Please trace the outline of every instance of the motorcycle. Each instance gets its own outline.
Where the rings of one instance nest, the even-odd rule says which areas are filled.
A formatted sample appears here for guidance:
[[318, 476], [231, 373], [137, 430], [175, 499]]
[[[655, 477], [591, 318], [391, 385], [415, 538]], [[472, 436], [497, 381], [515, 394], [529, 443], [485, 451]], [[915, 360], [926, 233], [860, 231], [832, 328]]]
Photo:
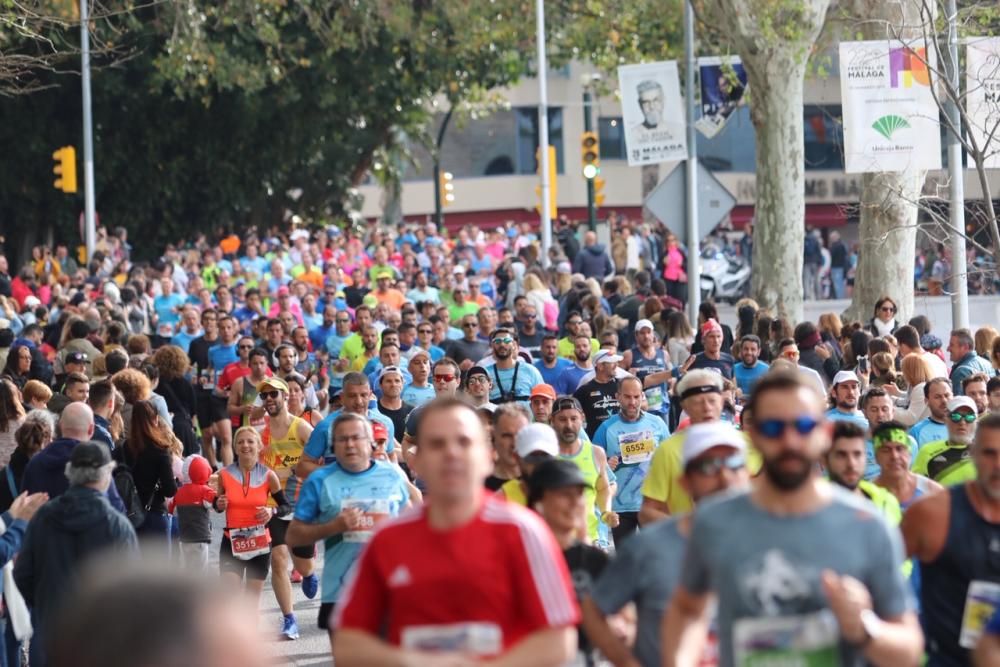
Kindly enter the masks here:
[[740, 299], [749, 295], [751, 274], [751, 268], [743, 258], [725, 252], [717, 246], [713, 244], [704, 247], [701, 252], [701, 266], [700, 283], [702, 300], [723, 301], [734, 304]]

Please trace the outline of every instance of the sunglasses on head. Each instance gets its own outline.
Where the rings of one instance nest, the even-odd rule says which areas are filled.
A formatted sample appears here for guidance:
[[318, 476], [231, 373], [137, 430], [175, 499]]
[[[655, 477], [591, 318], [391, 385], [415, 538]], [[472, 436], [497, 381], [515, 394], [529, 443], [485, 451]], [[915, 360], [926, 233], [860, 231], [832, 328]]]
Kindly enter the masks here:
[[441, 375], [434, 375], [434, 382], [453, 382], [457, 377], [453, 374], [443, 374]]
[[954, 423], [959, 423], [964, 420], [965, 422], [970, 424], [974, 423], [977, 419], [977, 415], [970, 413], [951, 412], [949, 415], [950, 420]]
[[263, 399], [267, 399], [276, 398], [280, 395], [280, 391], [276, 390], [268, 390], [259, 392], [259, 396]]
[[745, 456], [741, 453], [737, 453], [724, 457], [716, 457], [701, 459], [691, 462], [686, 469], [687, 472], [692, 472], [706, 476], [714, 476], [724, 469], [732, 471], [737, 471], [745, 468]]
[[764, 436], [770, 438], [777, 438], [781, 436], [788, 427], [794, 428], [797, 433], [804, 436], [810, 434], [818, 425], [818, 421], [809, 417], [800, 417], [790, 421], [776, 419], [754, 420], [755, 427]]

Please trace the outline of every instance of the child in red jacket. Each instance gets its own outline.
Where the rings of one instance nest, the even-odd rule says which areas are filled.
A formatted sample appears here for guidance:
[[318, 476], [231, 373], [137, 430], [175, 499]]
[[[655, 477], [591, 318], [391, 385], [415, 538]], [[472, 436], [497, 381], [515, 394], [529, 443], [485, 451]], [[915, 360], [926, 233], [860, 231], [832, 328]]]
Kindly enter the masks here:
[[179, 535], [184, 566], [203, 570], [208, 564], [211, 530], [209, 511], [217, 495], [215, 489], [208, 484], [212, 471], [206, 459], [199, 455], [190, 455], [183, 462], [183, 478], [186, 483], [180, 487], [168, 506], [168, 511], [177, 515]]

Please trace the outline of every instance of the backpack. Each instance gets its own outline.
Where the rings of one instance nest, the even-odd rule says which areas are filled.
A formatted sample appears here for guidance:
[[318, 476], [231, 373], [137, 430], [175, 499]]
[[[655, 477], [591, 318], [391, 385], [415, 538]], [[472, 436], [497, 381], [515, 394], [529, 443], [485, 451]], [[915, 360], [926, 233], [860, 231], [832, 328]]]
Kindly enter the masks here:
[[138, 529], [144, 523], [148, 508], [142, 504], [130, 467], [120, 463], [113, 470], [113, 481], [126, 509], [126, 516], [134, 528]]

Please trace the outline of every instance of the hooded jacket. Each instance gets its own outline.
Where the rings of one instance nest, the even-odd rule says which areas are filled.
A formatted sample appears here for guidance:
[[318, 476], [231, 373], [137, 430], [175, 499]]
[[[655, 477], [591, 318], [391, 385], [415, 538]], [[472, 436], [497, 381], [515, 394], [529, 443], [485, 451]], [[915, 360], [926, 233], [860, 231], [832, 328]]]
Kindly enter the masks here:
[[581, 273], [587, 278], [594, 278], [600, 281], [605, 277], [614, 273], [615, 269], [610, 257], [607, 253], [603, 244], [596, 244], [583, 247], [574, 259], [573, 268], [574, 273]]
[[74, 486], [41, 507], [28, 525], [23, 544], [15, 563], [13, 577], [25, 600], [32, 609], [39, 640], [44, 641], [44, 634], [60, 604], [67, 599], [80, 571], [89, 556], [105, 549], [121, 551], [136, 551], [138, 546], [136, 534], [127, 518], [112, 508], [104, 494], [90, 487]]

